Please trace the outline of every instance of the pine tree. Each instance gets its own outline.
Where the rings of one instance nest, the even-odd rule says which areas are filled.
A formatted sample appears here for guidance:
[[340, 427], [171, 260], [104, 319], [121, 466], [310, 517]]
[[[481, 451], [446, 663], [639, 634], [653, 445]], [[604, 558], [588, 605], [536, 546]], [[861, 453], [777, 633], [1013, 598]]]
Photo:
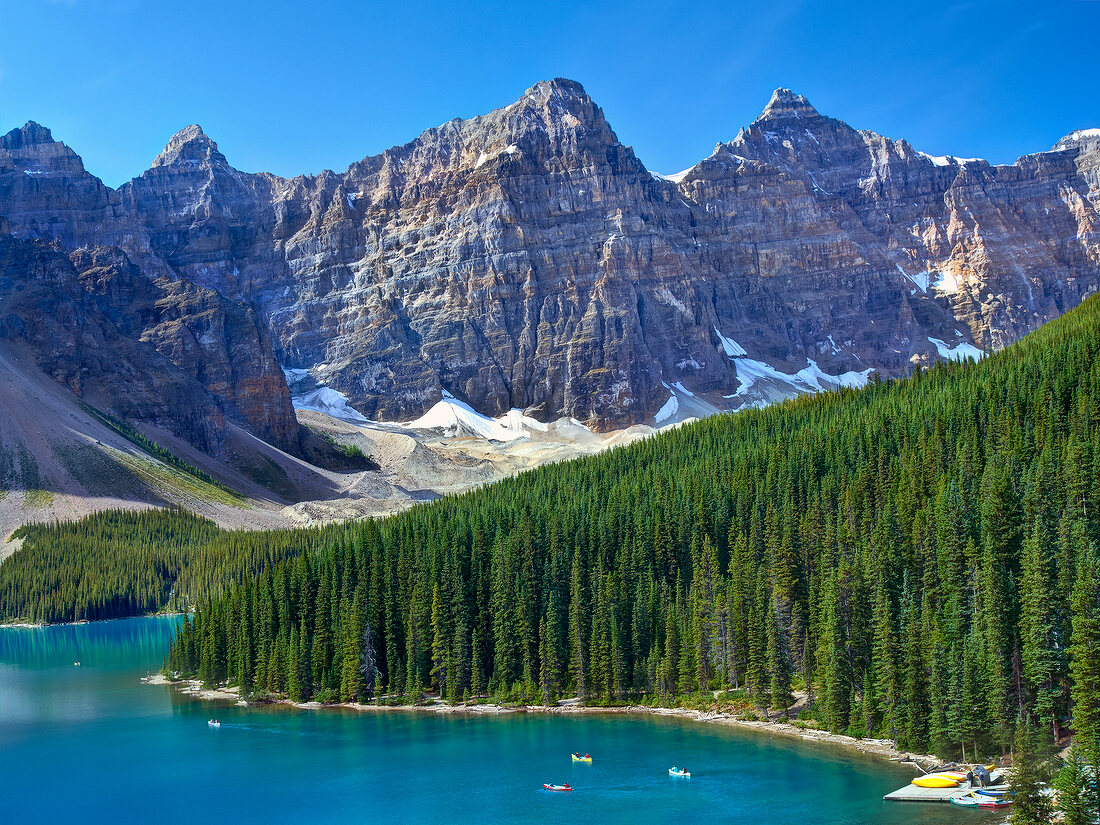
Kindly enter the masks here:
[[1100, 679], [1100, 567], [1100, 556], [1092, 542], [1084, 542], [1081, 548], [1073, 594], [1073, 616], [1070, 655], [1070, 672], [1072, 679], [1073, 725], [1078, 743], [1093, 765], [1100, 766]]
[[1074, 744], [1066, 757], [1064, 766], [1055, 779], [1054, 785], [1057, 791], [1057, 806], [1063, 815], [1063, 825], [1089, 825], [1096, 822], [1100, 806], [1095, 770], [1088, 765], [1079, 748]]
[[1013, 746], [1013, 765], [1012, 782], [1014, 803], [1011, 810], [1010, 821], [1014, 825], [1046, 825], [1053, 822], [1054, 811], [1050, 797], [1044, 793], [1045, 784], [1050, 780], [1049, 770], [1045, 756], [1041, 751], [1040, 736], [1029, 719], [1024, 719], [1017, 726]]
[[767, 661], [769, 689], [769, 698], [771, 707], [783, 713], [793, 704], [792, 683], [793, 668], [788, 647], [787, 628], [782, 626], [782, 616], [780, 606], [773, 595], [769, 603], [769, 613], [766, 631], [767, 635], [766, 657]]
[[569, 630], [570, 650], [570, 672], [573, 688], [583, 702], [587, 697], [589, 681], [587, 639], [587, 627], [588, 605], [584, 583], [584, 577], [579, 554], [575, 554], [573, 559], [570, 586]]

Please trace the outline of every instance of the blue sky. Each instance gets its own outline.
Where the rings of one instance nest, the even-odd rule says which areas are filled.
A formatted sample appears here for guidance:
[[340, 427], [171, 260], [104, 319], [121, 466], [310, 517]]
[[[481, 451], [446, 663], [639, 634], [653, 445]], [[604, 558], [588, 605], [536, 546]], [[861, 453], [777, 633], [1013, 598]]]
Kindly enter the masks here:
[[142, 172], [174, 131], [198, 121], [237, 168], [287, 175], [345, 168], [350, 162], [412, 139], [425, 128], [508, 104], [536, 81], [563, 75], [582, 82], [620, 136], [652, 170], [668, 173], [690, 166], [757, 116], [775, 87], [786, 86], [805, 94], [821, 112], [909, 142], [927, 152], [1010, 162], [1023, 153], [1045, 149], [1074, 128], [1100, 127], [1097, 44], [1100, 39], [1100, 1], [1074, 0], [922, 3], [767, 0], [753, 3], [481, 3], [394, 2], [379, 4], [317, 0], [298, 2], [145, 2], [141, 0], [0, 0], [0, 132], [36, 119], [83, 156], [88, 169], [114, 186]]

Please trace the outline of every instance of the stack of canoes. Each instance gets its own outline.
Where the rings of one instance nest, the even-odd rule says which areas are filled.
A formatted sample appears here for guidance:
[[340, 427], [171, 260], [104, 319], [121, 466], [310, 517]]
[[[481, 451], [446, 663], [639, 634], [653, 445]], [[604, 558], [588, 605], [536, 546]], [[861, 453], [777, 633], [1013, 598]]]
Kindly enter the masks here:
[[992, 809], [1004, 808], [1010, 806], [1014, 801], [1012, 792], [1005, 787], [980, 789], [965, 794], [950, 798], [951, 803], [959, 806]]
[[[957, 787], [967, 780], [968, 771], [963, 770], [942, 770], [913, 779], [912, 784], [919, 787], [932, 788], [946, 788]], [[994, 770], [995, 765], [987, 765], [985, 770], [990, 771]]]
[[934, 788], [945, 788], [958, 787], [966, 778], [966, 772], [952, 771], [939, 771], [941, 772], [931, 773], [913, 780], [912, 784], [919, 787]]

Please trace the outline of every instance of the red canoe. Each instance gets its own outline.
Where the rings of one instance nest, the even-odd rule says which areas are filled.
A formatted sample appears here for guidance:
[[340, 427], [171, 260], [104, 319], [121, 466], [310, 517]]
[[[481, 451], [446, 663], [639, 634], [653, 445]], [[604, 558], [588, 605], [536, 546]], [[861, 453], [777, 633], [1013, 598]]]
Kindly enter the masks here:
[[566, 783], [561, 785], [549, 784], [544, 783], [542, 787], [546, 790], [551, 791], [568, 792], [574, 789]]

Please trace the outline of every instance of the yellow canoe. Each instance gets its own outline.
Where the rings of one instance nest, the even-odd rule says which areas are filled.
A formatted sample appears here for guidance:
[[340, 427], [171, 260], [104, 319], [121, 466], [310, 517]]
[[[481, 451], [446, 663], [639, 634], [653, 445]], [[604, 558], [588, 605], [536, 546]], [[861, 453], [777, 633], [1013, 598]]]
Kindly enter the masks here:
[[588, 755], [582, 757], [575, 753], [571, 754], [573, 762], [579, 762], [592, 763], [592, 757]]
[[945, 774], [931, 774], [914, 779], [911, 783], [919, 787], [934, 788], [946, 788], [957, 787], [965, 777], [965, 775], [951, 774], [943, 773]]

